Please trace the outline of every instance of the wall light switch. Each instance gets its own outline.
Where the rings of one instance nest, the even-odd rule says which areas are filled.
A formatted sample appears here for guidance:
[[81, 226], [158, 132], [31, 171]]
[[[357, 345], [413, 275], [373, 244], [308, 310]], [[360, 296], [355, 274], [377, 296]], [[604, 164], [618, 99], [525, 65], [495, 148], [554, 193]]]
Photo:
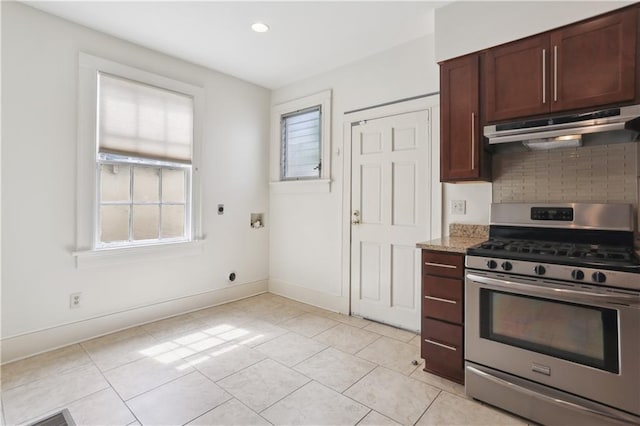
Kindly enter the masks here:
[[464, 200], [453, 200], [451, 206], [451, 214], [454, 215], [465, 215], [466, 213], [466, 201]]

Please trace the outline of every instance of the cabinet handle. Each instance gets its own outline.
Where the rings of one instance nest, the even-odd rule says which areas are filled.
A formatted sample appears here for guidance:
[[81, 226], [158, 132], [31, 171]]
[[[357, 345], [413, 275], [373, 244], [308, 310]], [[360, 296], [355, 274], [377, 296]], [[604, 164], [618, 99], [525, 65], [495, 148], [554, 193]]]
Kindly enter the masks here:
[[453, 304], [457, 304], [457, 301], [449, 299], [440, 298], [431, 296], [424, 296], [425, 299], [427, 299], [442, 302]]
[[438, 263], [425, 262], [425, 265], [429, 266], [445, 268], [453, 269], [457, 269], [457, 266], [453, 265], [444, 264]]
[[437, 342], [425, 338], [424, 341], [427, 343], [441, 347], [452, 351], [457, 351], [457, 348]]
[[558, 58], [558, 47], [556, 44], [554, 47], [554, 102], [557, 102], [557, 84], [558, 86], [557, 78], [557, 74], [558, 64], [557, 66]]
[[546, 49], [542, 49], [542, 103], [546, 105]]
[[471, 170], [475, 170], [475, 114], [473, 111], [471, 114], [471, 145], [472, 143], [471, 150]]

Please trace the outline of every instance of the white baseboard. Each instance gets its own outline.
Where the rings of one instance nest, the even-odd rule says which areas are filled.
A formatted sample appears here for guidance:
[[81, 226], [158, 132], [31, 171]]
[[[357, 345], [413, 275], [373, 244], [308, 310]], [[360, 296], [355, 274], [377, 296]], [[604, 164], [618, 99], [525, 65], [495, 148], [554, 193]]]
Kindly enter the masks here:
[[202, 293], [178, 298], [97, 317], [60, 325], [4, 338], [0, 340], [1, 348], [1, 364], [24, 358], [79, 342], [143, 324], [248, 297], [268, 291], [268, 284], [267, 280], [263, 280], [209, 291]]
[[272, 293], [314, 306], [342, 314], [349, 315], [349, 301], [348, 297], [338, 296], [321, 292], [311, 289], [289, 283], [282, 280], [274, 279], [269, 279], [268, 286], [268, 291]]

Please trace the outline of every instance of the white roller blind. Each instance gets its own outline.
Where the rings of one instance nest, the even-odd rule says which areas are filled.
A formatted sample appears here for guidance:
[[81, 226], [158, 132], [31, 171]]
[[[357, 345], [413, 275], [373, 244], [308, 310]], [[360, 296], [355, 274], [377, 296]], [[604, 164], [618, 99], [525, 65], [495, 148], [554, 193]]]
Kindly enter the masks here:
[[306, 110], [286, 115], [282, 117], [282, 179], [308, 178], [318, 178], [320, 175], [320, 140], [321, 108], [319, 106]]
[[98, 128], [98, 144], [100, 153], [108, 153], [176, 161], [190, 163], [192, 158], [194, 109], [192, 97], [175, 92], [106, 74], [99, 73]]

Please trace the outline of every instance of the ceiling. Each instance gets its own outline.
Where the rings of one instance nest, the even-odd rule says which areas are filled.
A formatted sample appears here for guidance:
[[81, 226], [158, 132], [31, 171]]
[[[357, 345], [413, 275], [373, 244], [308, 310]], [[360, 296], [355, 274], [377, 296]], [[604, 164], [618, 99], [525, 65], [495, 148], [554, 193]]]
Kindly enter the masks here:
[[[422, 1], [320, 2], [291, 2], [149, 1], [133, 2], [111, 1], [24, 1], [30, 6], [134, 43], [273, 89], [322, 73], [434, 32], [433, 10], [449, 2]], [[251, 31], [250, 27], [256, 20], [268, 24], [272, 30], [261, 34]]]

